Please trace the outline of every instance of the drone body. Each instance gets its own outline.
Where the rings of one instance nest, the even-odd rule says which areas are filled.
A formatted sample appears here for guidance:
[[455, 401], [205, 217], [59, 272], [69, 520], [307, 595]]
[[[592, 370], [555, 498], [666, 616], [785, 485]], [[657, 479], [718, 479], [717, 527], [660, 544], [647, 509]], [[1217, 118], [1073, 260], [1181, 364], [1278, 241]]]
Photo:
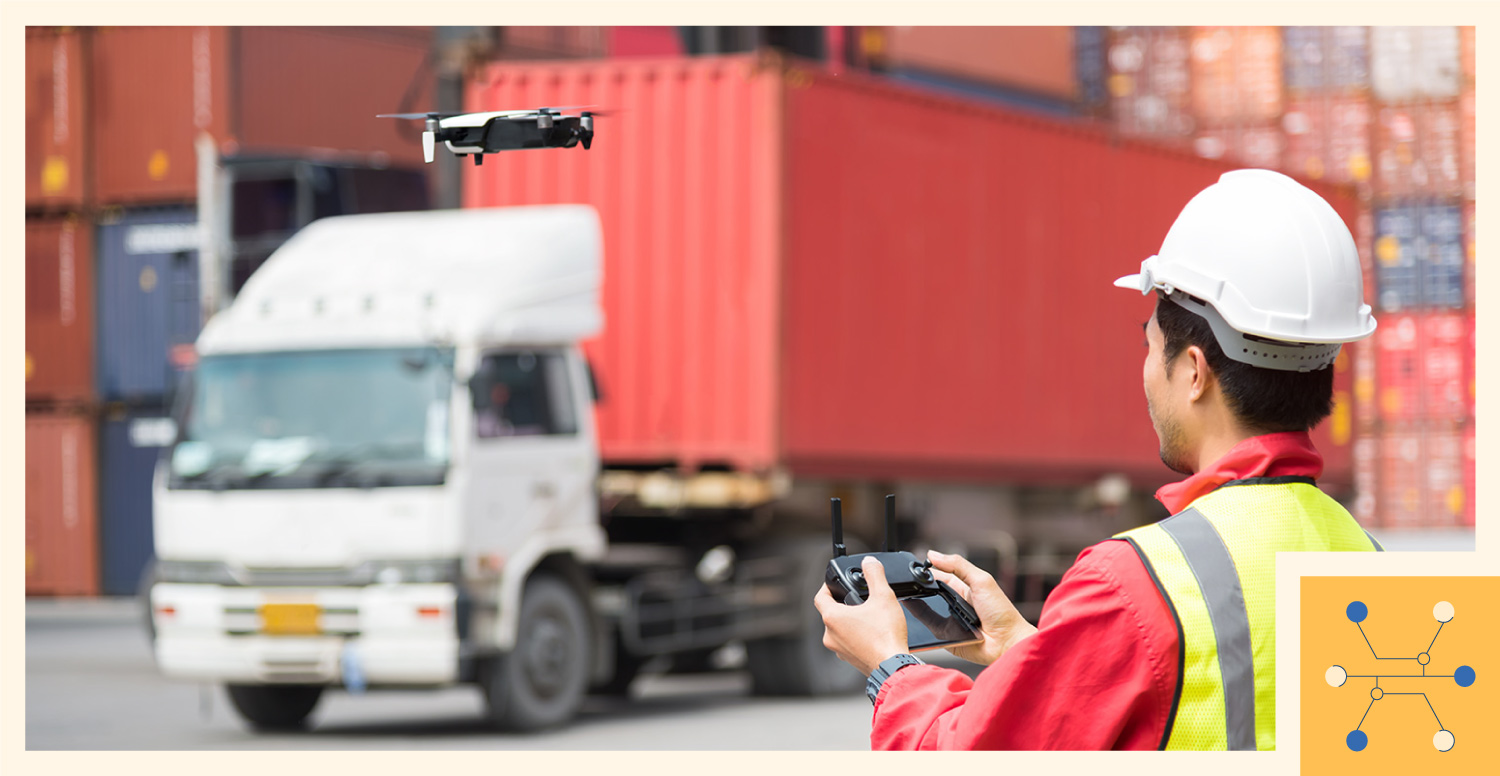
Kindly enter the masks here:
[[541, 148], [570, 148], [581, 144], [585, 150], [590, 148], [594, 133], [594, 119], [600, 113], [584, 111], [576, 115], [562, 114], [562, 109], [541, 108], [533, 110], [522, 110], [467, 113], [429, 113], [383, 114], [376, 117], [425, 120], [426, 128], [423, 134], [424, 161], [431, 163], [434, 158], [435, 144], [441, 140], [451, 152], [461, 157], [472, 155], [476, 165], [481, 164], [484, 154], [502, 151]]

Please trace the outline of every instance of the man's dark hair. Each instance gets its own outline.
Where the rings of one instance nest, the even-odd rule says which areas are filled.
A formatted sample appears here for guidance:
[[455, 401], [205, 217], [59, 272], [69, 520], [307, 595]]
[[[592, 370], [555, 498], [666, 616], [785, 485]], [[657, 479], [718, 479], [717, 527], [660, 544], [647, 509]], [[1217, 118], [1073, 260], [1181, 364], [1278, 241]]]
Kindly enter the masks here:
[[1283, 371], [1252, 366], [1229, 358], [1224, 354], [1207, 320], [1177, 304], [1158, 291], [1156, 319], [1162, 334], [1166, 369], [1170, 375], [1175, 358], [1190, 346], [1198, 346], [1202, 351], [1224, 394], [1227, 405], [1243, 425], [1258, 433], [1310, 430], [1332, 412], [1333, 366], [1310, 372]]

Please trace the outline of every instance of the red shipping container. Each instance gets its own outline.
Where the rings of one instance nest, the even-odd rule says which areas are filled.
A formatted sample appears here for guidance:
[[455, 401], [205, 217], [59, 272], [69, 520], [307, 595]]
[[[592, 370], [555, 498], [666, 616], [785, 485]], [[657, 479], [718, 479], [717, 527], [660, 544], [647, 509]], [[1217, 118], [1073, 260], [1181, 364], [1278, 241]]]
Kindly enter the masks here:
[[[933, 477], [1091, 482], [1106, 472], [1123, 472], [1145, 486], [1176, 478], [1162, 467], [1141, 393], [1139, 324], [1149, 313], [1150, 301], [1110, 286], [1155, 251], [1185, 202], [1228, 168], [1154, 147], [1112, 142], [1107, 135], [901, 87], [852, 73], [835, 79], [818, 70], [756, 57], [491, 67], [469, 86], [468, 104], [629, 104], [599, 135], [592, 151], [501, 155], [482, 167], [465, 166], [467, 207], [584, 202], [600, 210], [605, 243], [604, 333], [587, 347], [607, 396], [597, 415], [606, 462], [726, 463], [747, 471], [785, 467], [798, 476]], [[1316, 436], [1327, 460], [1326, 482], [1347, 488], [1351, 473], [1347, 421], [1342, 442], [1325, 423]], [[654, 116], [721, 130], [664, 137]], [[1336, 209], [1352, 222], [1357, 203], [1324, 189]], [[1342, 371], [1335, 384], [1347, 397], [1351, 370]]]
[[1378, 512], [1379, 458], [1380, 441], [1377, 436], [1362, 434], [1354, 440], [1352, 449], [1353, 469], [1354, 499], [1351, 506], [1351, 514], [1363, 525], [1367, 527], [1379, 526]]
[[608, 36], [608, 57], [674, 57], [683, 55], [683, 43], [676, 27], [666, 26], [615, 26], [606, 28]]
[[1194, 141], [1194, 150], [1201, 156], [1208, 159], [1220, 160], [1235, 167], [1249, 167], [1269, 169], [1279, 169], [1283, 166], [1284, 136], [1278, 124], [1255, 126], [1237, 126], [1225, 128], [1200, 129]]
[[25, 205], [29, 208], [77, 210], [85, 203], [85, 158], [86, 94], [83, 34], [75, 30], [29, 27], [26, 31], [26, 145]]
[[[430, 80], [422, 66], [432, 37], [430, 28], [393, 28], [175, 27], [109, 27], [95, 31], [92, 73], [97, 200], [104, 204], [190, 201], [197, 193], [196, 139], [205, 131], [222, 153], [322, 154], [343, 153], [383, 159], [420, 160], [419, 130], [392, 119], [374, 119], [376, 114], [398, 111], [409, 86]], [[411, 100], [418, 109], [432, 100], [430, 88], [414, 89]]]
[[1421, 467], [1425, 476], [1422, 515], [1422, 524], [1433, 527], [1456, 527], [1466, 524], [1468, 494], [1465, 488], [1465, 433], [1457, 430], [1427, 431], [1424, 441]]
[[1467, 423], [1469, 416], [1469, 394], [1467, 380], [1467, 364], [1472, 361], [1468, 321], [1464, 313], [1431, 313], [1421, 316], [1419, 333], [1421, 354], [1423, 417], [1437, 423], [1436, 428], [1445, 428]]
[[1475, 518], [1477, 509], [1476, 500], [1476, 461], [1477, 457], [1476, 434], [1475, 430], [1472, 426], [1465, 432], [1464, 441], [1464, 484], [1466, 496], [1463, 524], [1472, 528], [1475, 524]]
[[1468, 86], [1460, 97], [1459, 107], [1460, 115], [1460, 152], [1461, 160], [1460, 185], [1463, 196], [1469, 200], [1475, 199], [1476, 163], [1476, 94], [1473, 86]]
[[1376, 194], [1386, 197], [1434, 196], [1455, 197], [1463, 194], [1460, 168], [1459, 105], [1457, 100], [1443, 102], [1381, 107], [1378, 112], [1375, 131], [1376, 179]]
[[1379, 524], [1387, 528], [1416, 528], [1426, 524], [1423, 514], [1425, 505], [1424, 488], [1426, 477], [1422, 433], [1418, 430], [1386, 431], [1380, 438], [1378, 502]]
[[1191, 112], [1189, 39], [1181, 28], [1149, 28], [1123, 28], [1112, 31], [1107, 56], [1109, 71], [1107, 82], [1115, 128], [1123, 135], [1186, 144], [1191, 138], [1195, 127]]
[[1283, 168], [1290, 174], [1314, 180], [1326, 180], [1341, 184], [1368, 184], [1373, 173], [1369, 138], [1371, 107], [1367, 99], [1360, 96], [1324, 96], [1299, 98], [1288, 102], [1282, 123], [1286, 138], [1286, 149]]
[[1356, 429], [1365, 430], [1374, 427], [1381, 416], [1377, 402], [1377, 360], [1375, 343], [1370, 341], [1347, 344], [1345, 348], [1353, 365], [1353, 409]]
[[1392, 424], [1413, 422], [1421, 416], [1420, 321], [1416, 314], [1383, 314], [1378, 317], [1378, 326], [1374, 336], [1377, 352], [1377, 383], [1379, 387], [1381, 417], [1387, 427]]
[[1476, 313], [1471, 309], [1467, 316], [1467, 332], [1465, 357], [1465, 390], [1467, 401], [1467, 415], [1471, 420], [1476, 418], [1477, 378], [1476, 370], [1477, 358], [1477, 340]]
[[1074, 68], [1072, 27], [1062, 26], [897, 26], [885, 28], [885, 64], [890, 69], [909, 69], [940, 74], [976, 82], [999, 85], [1070, 100], [1076, 96], [1077, 87]]
[[90, 223], [76, 216], [26, 220], [26, 275], [25, 382], [27, 402], [60, 403], [88, 402], [94, 395], [93, 363], [94, 355], [94, 276], [93, 231]]
[[1244, 123], [1265, 123], [1279, 118], [1282, 112], [1282, 41], [1278, 27], [1194, 27], [1191, 33], [1191, 74], [1193, 111], [1200, 124], [1217, 125]]
[[26, 518], [25, 561], [26, 595], [92, 596], [98, 593], [95, 436], [93, 423], [85, 416], [26, 413]]
[[1460, 69], [1466, 83], [1471, 85], [1474, 83], [1476, 71], [1475, 66], [1475, 26], [1460, 26], [1459, 30], [1460, 36]]

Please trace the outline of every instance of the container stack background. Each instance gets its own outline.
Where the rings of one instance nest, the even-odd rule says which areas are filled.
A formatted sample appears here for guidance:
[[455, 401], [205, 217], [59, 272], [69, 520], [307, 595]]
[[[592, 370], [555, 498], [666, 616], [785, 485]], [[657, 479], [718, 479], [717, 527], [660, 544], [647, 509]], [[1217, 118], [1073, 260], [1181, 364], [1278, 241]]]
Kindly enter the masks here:
[[[395, 121], [350, 122], [347, 116], [427, 109], [434, 101], [434, 28], [39, 27], [26, 29], [26, 574], [28, 595], [132, 594], [151, 551], [151, 471], [173, 432], [166, 418], [200, 326], [196, 143], [206, 135], [220, 154], [352, 154], [398, 161], [411, 158], [419, 136]], [[915, 88], [1002, 106], [1102, 130], [1119, 138], [1347, 187], [1362, 205], [1352, 224], [1380, 327], [1373, 339], [1347, 348], [1336, 368], [1344, 374], [1331, 434], [1352, 441], [1355, 515], [1367, 526], [1400, 529], [1474, 525], [1475, 138], [1474, 33], [1473, 27], [1344, 27], [824, 27], [829, 73], [865, 70]], [[703, 42], [767, 41], [785, 33], [707, 34], [708, 27], [537, 27], [496, 29], [481, 57], [493, 60], [677, 58], [702, 49]]]

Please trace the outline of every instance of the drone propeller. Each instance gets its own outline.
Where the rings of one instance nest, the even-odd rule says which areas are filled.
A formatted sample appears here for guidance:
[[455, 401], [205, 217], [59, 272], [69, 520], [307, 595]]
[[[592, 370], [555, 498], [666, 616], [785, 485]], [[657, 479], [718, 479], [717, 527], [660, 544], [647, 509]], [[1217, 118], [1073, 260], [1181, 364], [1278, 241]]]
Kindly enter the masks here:
[[441, 119], [464, 115], [464, 112], [428, 112], [424, 113], [382, 114], [376, 116], [380, 118], [391, 118], [415, 120], [420, 119]]

